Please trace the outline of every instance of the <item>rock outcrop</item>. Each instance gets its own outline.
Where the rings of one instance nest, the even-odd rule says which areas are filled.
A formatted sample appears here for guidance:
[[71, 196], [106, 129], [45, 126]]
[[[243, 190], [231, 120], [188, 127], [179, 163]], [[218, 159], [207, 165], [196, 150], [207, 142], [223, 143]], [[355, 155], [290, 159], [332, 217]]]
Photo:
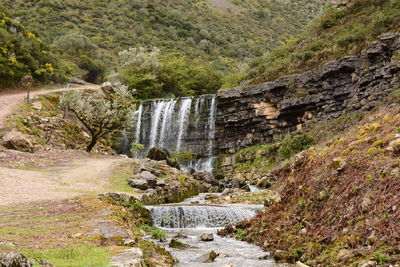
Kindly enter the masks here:
[[16, 130], [11, 130], [13, 131], [8, 132], [3, 136], [2, 140], [3, 146], [9, 149], [12, 149], [24, 152], [34, 152], [35, 146], [34, 142], [31, 137]]
[[2, 254], [0, 254], [0, 266], [9, 267], [31, 267], [31, 265], [28, 259], [23, 255], [19, 253], [11, 252], [10, 253]]
[[370, 110], [378, 105], [379, 101], [399, 84], [398, 78], [400, 71], [399, 53], [400, 47], [400, 32], [391, 32], [381, 36], [377, 41], [372, 42], [370, 46], [359, 54], [333, 61], [316, 70], [301, 74], [285, 76], [279, 79], [262, 84], [235, 88], [228, 90], [221, 90], [218, 94], [218, 111], [216, 125], [216, 150], [223, 153], [233, 153], [239, 149], [261, 143], [268, 143], [288, 132], [301, 131], [303, 123], [311, 119], [326, 120], [336, 118], [345, 113]]

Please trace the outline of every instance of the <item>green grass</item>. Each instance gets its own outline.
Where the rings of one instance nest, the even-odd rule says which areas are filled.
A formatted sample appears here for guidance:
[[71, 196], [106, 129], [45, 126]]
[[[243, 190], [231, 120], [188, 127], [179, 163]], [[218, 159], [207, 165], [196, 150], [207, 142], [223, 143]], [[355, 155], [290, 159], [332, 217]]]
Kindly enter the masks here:
[[76, 246], [58, 249], [39, 250], [35, 251], [29, 250], [23, 250], [23, 253], [28, 257], [34, 259], [40, 260], [44, 260], [56, 266], [68, 267], [85, 266], [108, 266], [108, 262], [110, 261], [111, 255], [108, 248], [102, 247], [96, 247], [92, 245], [82, 245], [80, 246]]
[[113, 192], [119, 192], [134, 193], [133, 189], [128, 185], [128, 180], [132, 178], [133, 168], [133, 167], [132, 163], [128, 162], [119, 166], [114, 169], [112, 174], [109, 178], [110, 185], [107, 188], [108, 191]]
[[165, 238], [166, 236], [166, 231], [159, 228], [147, 225], [141, 225], [139, 228], [149, 234], [150, 234], [153, 239], [158, 239]]

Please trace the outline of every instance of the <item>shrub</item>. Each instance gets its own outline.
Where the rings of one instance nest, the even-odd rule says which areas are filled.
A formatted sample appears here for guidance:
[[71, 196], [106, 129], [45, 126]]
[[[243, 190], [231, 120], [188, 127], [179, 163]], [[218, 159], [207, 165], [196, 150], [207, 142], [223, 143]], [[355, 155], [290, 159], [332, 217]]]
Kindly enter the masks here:
[[294, 135], [288, 134], [284, 138], [280, 147], [278, 151], [279, 155], [284, 158], [287, 159], [300, 152], [310, 147], [314, 144], [315, 144], [315, 138], [307, 134], [298, 135]]
[[192, 151], [193, 150], [189, 150], [185, 152], [171, 152], [171, 156], [177, 160], [179, 164], [188, 165], [195, 157]]
[[240, 239], [238, 240], [243, 240], [246, 236], [246, 231], [242, 229], [236, 229], [235, 238]]

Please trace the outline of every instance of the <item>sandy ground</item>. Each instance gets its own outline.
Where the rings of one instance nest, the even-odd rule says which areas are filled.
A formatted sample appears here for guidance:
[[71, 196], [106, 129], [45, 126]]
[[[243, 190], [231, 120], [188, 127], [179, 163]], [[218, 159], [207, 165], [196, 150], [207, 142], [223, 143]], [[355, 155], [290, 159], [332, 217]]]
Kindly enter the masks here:
[[127, 160], [123, 158], [93, 158], [89, 157], [87, 158], [75, 159], [58, 166], [51, 166], [46, 168], [36, 169], [17, 169], [0, 166], [0, 205], [6, 205], [43, 200], [52, 200], [72, 197], [87, 194], [93, 194], [102, 193], [109, 184], [109, 178], [112, 174], [113, 169]]
[[[73, 197], [78, 195], [102, 192], [109, 183], [108, 179], [112, 173], [113, 169], [120, 164], [127, 161], [127, 159], [115, 157], [105, 158], [101, 158], [89, 155], [77, 155], [76, 158], [65, 160], [54, 166], [47, 166], [43, 168], [12, 168], [6, 164], [0, 164], [0, 205], [5, 205], [36, 201], [45, 200], [52, 200]], [[7, 117], [11, 115], [17, 105], [24, 100], [26, 96], [25, 91], [20, 93], [4, 94], [0, 94], [0, 129], [4, 124]], [[31, 92], [31, 96], [39, 95], [53, 92], [57, 92], [69, 90], [80, 90], [89, 89], [96, 90], [100, 87], [96, 85], [87, 85], [85, 86], [47, 90], [42, 90]], [[2, 156], [7, 158], [16, 153], [14, 152], [1, 149]], [[43, 156], [42, 155], [29, 154], [30, 158], [37, 159]], [[63, 155], [58, 155], [61, 160]]]
[[[7, 117], [13, 112], [17, 105], [21, 102], [26, 98], [27, 94], [26, 92], [17, 92], [19, 93], [4, 94], [0, 94], [0, 128], [2, 128]], [[67, 88], [56, 89], [40, 90], [30, 92], [31, 97], [38, 96], [36, 95], [41, 95], [54, 92], [58, 92], [72, 90], [89, 90], [87, 89], [95, 90], [99, 89], [99, 85], [85, 85], [83, 86]]]

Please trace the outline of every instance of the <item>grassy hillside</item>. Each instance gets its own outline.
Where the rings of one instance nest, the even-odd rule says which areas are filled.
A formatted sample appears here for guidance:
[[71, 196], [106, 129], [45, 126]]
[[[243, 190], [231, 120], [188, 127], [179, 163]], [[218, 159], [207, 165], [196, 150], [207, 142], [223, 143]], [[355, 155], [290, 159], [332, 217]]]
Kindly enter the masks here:
[[325, 0], [290, 0], [286, 1], [274, 0], [270, 1], [256, 0], [168, 0], [109, 0], [105, 1], [95, 0], [71, 0], [67, 1], [51, 0], [28, 1], [0, 0], [0, 10], [4, 9], [10, 15], [40, 33], [48, 43], [52, 43], [60, 37], [67, 34], [78, 32], [84, 34], [97, 45], [107, 52], [103, 60], [110, 61], [120, 51], [129, 47], [149, 47], [156, 46], [160, 48], [163, 53], [180, 52], [194, 58], [200, 57], [213, 62], [221, 70], [226, 70], [235, 67], [244, 60], [262, 55], [278, 44], [282, 40], [303, 29], [307, 22], [319, 13]]
[[256, 84], [272, 80], [286, 74], [300, 73], [317, 67], [327, 62], [347, 55], [356, 54], [366, 47], [368, 43], [375, 39], [381, 34], [393, 30], [400, 30], [400, 1], [396, 0], [354, 0], [349, 8], [344, 8], [336, 9], [330, 8], [326, 9], [324, 15], [313, 21], [308, 29], [301, 36], [296, 39], [287, 40], [285, 44], [279, 47], [269, 54], [256, 60], [251, 64], [251, 68], [247, 78], [249, 83]]

